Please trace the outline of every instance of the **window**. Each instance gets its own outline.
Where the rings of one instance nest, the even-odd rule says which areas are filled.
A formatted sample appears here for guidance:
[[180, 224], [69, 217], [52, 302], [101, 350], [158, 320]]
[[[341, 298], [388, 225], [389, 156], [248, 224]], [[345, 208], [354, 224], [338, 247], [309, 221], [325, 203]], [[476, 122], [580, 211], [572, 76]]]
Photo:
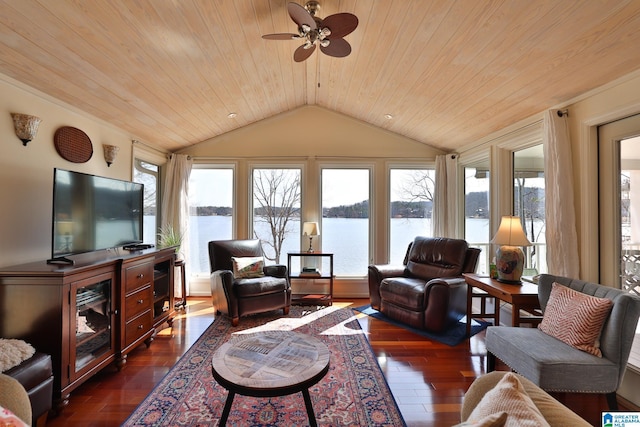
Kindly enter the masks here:
[[199, 167], [195, 165], [191, 171], [189, 183], [189, 251], [190, 257], [189, 261], [192, 274], [208, 274], [210, 270], [208, 254], [208, 242], [212, 240], [222, 240], [233, 239], [233, 195], [234, 169], [228, 166], [214, 167], [216, 166]]
[[133, 182], [144, 184], [143, 217], [143, 242], [147, 244], [156, 244], [156, 237], [158, 230], [158, 207], [159, 201], [158, 197], [159, 191], [159, 166], [136, 158], [134, 162]]
[[369, 220], [370, 214], [369, 197], [370, 169], [334, 169], [326, 168], [321, 171], [322, 211], [322, 223], [320, 229], [322, 248], [323, 252], [334, 253], [334, 274], [341, 276], [366, 276], [369, 263]]
[[[640, 139], [640, 115], [635, 115], [598, 127], [600, 204], [599, 208], [600, 280], [604, 283], [610, 283], [633, 294], [640, 295], [640, 222], [638, 218], [640, 210]], [[628, 362], [634, 371], [640, 372], [640, 323], [638, 323]]]
[[389, 227], [390, 237], [390, 264], [402, 264], [408, 246], [416, 236], [431, 236], [432, 230], [431, 223], [435, 182], [435, 171], [431, 169], [390, 169], [390, 223]]
[[265, 257], [269, 262], [277, 264], [286, 264], [286, 253], [300, 251], [300, 212], [301, 190], [301, 169], [297, 168], [285, 169], [257, 169], [253, 169], [253, 205], [252, 214], [253, 236], [261, 240]]
[[637, 217], [640, 210], [639, 196], [640, 192], [640, 152], [637, 148], [640, 144], [640, 137], [634, 137], [620, 140], [620, 227], [621, 257], [621, 288], [640, 296], [640, 222]]
[[514, 177], [513, 198], [514, 204], [513, 209], [514, 215], [520, 217], [525, 234], [532, 245], [526, 249], [525, 268], [534, 269], [539, 273], [546, 272], [545, 213], [545, 191], [543, 145], [537, 145], [533, 147], [513, 152]]
[[490, 241], [492, 236], [490, 234], [490, 203], [489, 205], [490, 187], [489, 173], [488, 166], [478, 165], [465, 166], [464, 171], [464, 212], [465, 216], [464, 229], [464, 237], [471, 247], [477, 247], [482, 249], [482, 255], [479, 259], [478, 266], [476, 271], [480, 274], [488, 274], [488, 261], [491, 261], [490, 252]]

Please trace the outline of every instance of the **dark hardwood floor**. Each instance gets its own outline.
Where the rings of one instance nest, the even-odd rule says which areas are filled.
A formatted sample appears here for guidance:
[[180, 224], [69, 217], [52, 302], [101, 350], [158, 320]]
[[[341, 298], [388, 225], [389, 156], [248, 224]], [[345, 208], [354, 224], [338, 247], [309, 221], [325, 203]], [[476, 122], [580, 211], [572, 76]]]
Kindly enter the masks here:
[[[449, 426], [460, 422], [459, 413], [463, 395], [476, 377], [485, 373], [486, 350], [484, 344], [484, 333], [478, 334], [462, 344], [452, 347], [420, 337], [403, 329], [360, 314], [360, 322], [367, 335], [404, 418], [408, 426]], [[107, 367], [73, 392], [68, 406], [57, 416], [48, 418], [47, 427], [119, 426], [146, 396], [181, 356], [213, 321], [214, 313], [208, 298], [191, 298], [186, 309], [178, 312], [172, 326], [160, 331], [149, 348], [143, 345], [129, 354], [126, 367], [120, 373], [113, 367]], [[555, 395], [558, 399], [596, 426], [600, 425], [600, 412], [607, 409], [605, 397], [593, 395]], [[368, 303], [368, 299], [338, 300], [333, 304], [359, 306]], [[627, 403], [621, 402], [623, 410], [638, 410]], [[506, 366], [498, 364], [497, 369], [507, 370]]]

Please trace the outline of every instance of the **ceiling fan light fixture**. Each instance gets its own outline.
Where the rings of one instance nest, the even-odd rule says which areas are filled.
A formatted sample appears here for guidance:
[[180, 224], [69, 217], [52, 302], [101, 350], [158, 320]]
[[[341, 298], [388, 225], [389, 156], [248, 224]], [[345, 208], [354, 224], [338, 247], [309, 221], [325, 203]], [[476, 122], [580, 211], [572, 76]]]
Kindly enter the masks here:
[[297, 26], [297, 34], [279, 33], [262, 35], [262, 39], [273, 40], [303, 39], [304, 43], [294, 51], [294, 61], [301, 62], [309, 58], [316, 48], [316, 41], [320, 46], [320, 50], [326, 55], [338, 58], [348, 56], [351, 52], [351, 46], [344, 38], [358, 27], [358, 18], [350, 13], [337, 13], [322, 19], [316, 16], [321, 7], [317, 0], [309, 0], [304, 7], [294, 2], [288, 2], [287, 7], [289, 15]]

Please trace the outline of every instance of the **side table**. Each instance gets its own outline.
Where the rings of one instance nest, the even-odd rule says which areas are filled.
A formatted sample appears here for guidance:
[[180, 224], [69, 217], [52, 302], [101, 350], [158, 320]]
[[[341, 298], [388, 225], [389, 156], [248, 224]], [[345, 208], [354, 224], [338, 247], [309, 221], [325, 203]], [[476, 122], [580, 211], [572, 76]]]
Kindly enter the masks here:
[[185, 261], [181, 259], [176, 259], [173, 266], [180, 268], [181, 280], [181, 295], [182, 295], [181, 299], [174, 304], [175, 308], [180, 309], [185, 309], [187, 304], [186, 299], [187, 295], [186, 294], [186, 282], [185, 265]]
[[[303, 280], [311, 280], [324, 279], [329, 281], [329, 293], [302, 293], [292, 294], [292, 303], [307, 304], [332, 305], [334, 279], [333, 266], [333, 253], [317, 252], [293, 252], [288, 254], [288, 264], [287, 262], [288, 278], [290, 283], [298, 279]], [[322, 266], [324, 259], [328, 260], [328, 273], [324, 267], [319, 270], [315, 269], [311, 271], [307, 271], [303, 270], [303, 261], [313, 257], [319, 258]], [[300, 258], [300, 272], [292, 272], [292, 258]]]
[[[512, 326], [519, 326], [523, 323], [537, 324], [542, 319], [539, 314], [540, 306], [538, 298], [538, 288], [536, 284], [525, 282], [521, 284], [509, 284], [500, 282], [487, 276], [483, 276], [471, 273], [464, 273], [463, 275], [468, 286], [467, 293], [467, 325], [466, 329], [467, 335], [470, 335], [472, 318], [493, 318], [495, 326], [499, 326], [499, 302], [502, 301], [512, 304]], [[474, 314], [472, 308], [472, 301], [474, 297], [488, 298], [492, 296], [495, 300], [495, 313], [485, 313], [484, 307], [481, 314]], [[473, 289], [477, 288], [486, 293], [480, 295], [474, 294]], [[521, 310], [531, 314], [531, 316], [521, 317]]]

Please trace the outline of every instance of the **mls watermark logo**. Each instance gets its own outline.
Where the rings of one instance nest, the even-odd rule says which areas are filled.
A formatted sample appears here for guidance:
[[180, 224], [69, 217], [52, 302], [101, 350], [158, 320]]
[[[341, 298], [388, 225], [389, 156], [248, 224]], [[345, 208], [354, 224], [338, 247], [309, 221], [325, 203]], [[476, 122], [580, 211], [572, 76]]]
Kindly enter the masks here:
[[602, 427], [640, 427], [640, 412], [602, 412]]

